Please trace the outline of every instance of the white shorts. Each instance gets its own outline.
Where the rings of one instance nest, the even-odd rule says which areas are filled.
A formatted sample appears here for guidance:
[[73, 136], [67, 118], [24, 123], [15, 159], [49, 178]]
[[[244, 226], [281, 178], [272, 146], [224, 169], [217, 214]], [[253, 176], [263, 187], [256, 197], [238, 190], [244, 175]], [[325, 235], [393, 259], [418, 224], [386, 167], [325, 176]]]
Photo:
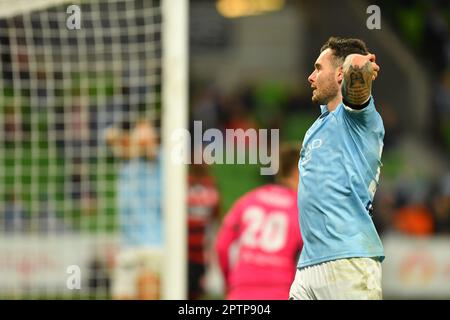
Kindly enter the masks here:
[[145, 247], [141, 248], [129, 248], [121, 250], [116, 260], [112, 282], [112, 293], [113, 299], [145, 299], [146, 297], [158, 299], [160, 295], [160, 287], [162, 256], [162, 250], [157, 248], [150, 248]]
[[372, 258], [350, 258], [331, 261], [303, 268], [297, 271], [290, 290], [290, 300], [382, 300], [382, 294], [381, 281], [382, 273], [381, 262]]

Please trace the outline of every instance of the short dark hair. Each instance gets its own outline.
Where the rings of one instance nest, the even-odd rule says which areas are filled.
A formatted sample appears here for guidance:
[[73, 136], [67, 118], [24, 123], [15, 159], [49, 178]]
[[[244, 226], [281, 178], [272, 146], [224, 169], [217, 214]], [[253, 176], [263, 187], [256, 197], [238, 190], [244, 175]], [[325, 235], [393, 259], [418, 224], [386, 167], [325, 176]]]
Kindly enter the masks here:
[[353, 38], [330, 37], [322, 47], [321, 46], [320, 53], [329, 48], [332, 50], [334, 56], [342, 63], [348, 55], [353, 54], [360, 54], [365, 55], [369, 53], [369, 51], [366, 45], [362, 40]]
[[299, 159], [300, 149], [297, 145], [298, 144], [290, 143], [285, 142], [280, 146], [279, 159], [279, 170], [276, 177], [276, 180], [279, 181], [290, 176], [292, 172], [292, 170], [297, 168]]

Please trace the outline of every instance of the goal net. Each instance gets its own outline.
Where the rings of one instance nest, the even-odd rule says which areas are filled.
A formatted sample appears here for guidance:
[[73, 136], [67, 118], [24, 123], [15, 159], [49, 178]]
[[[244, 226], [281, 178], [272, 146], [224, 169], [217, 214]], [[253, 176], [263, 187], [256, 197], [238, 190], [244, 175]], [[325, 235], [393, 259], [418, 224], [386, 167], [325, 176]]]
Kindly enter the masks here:
[[[119, 299], [128, 297], [157, 299], [164, 298], [161, 287], [161, 269], [165, 260], [161, 255], [165, 244], [164, 237], [163, 193], [161, 151], [163, 85], [162, 50], [163, 0], [95, 0], [71, 2], [60, 0], [0, 0], [0, 276], [0, 297], [8, 299], [39, 298]], [[143, 266], [154, 273], [143, 273]]]

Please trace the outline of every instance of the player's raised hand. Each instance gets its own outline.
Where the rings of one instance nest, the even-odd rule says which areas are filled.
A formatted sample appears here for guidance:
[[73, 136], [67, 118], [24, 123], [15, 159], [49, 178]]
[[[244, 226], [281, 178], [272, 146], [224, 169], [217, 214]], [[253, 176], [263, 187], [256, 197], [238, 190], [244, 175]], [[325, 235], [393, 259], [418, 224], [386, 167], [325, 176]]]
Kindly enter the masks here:
[[[364, 68], [367, 63], [367, 68], [372, 72], [372, 80], [376, 79], [380, 70], [380, 66], [376, 63], [376, 58], [375, 54], [370, 53], [366, 55], [356, 54], [351, 54], [347, 56], [344, 62], [343, 66], [344, 72], [351, 66], [359, 68]], [[371, 63], [369, 65], [368, 62], [369, 62]]]
[[380, 70], [380, 66], [376, 63], [376, 58], [375, 54], [368, 53], [370, 54], [367, 55], [363, 57], [368, 57], [368, 60], [371, 62], [373, 75], [372, 78], [372, 80], [375, 80], [377, 77]]
[[342, 94], [343, 98], [349, 103], [355, 105], [362, 105], [371, 96], [372, 82], [377, 78], [380, 68], [376, 62], [376, 58], [374, 54], [366, 54], [368, 55], [354, 54], [348, 55], [345, 59], [342, 71], [343, 71]]

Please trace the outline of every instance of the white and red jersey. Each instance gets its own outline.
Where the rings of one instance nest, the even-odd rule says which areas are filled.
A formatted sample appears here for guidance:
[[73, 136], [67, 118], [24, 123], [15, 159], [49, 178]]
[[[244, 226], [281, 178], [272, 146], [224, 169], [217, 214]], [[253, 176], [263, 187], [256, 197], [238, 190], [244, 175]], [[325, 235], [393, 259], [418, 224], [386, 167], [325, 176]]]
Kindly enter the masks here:
[[206, 243], [208, 240], [208, 232], [212, 231], [207, 229], [212, 227], [213, 222], [217, 219], [219, 208], [220, 195], [214, 180], [212, 177], [208, 176], [197, 177], [193, 176], [189, 176], [188, 203], [188, 259], [190, 263], [206, 265]]
[[279, 185], [271, 185], [260, 187], [246, 194], [236, 202], [225, 218], [217, 236], [216, 245], [220, 266], [224, 275], [227, 291], [227, 299], [237, 300], [252, 299], [289, 299], [289, 290], [295, 275], [297, 259], [302, 247], [302, 243], [298, 220], [297, 197], [296, 191]]

